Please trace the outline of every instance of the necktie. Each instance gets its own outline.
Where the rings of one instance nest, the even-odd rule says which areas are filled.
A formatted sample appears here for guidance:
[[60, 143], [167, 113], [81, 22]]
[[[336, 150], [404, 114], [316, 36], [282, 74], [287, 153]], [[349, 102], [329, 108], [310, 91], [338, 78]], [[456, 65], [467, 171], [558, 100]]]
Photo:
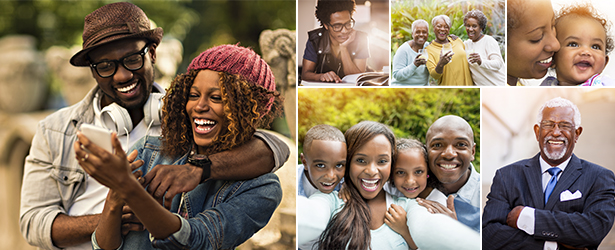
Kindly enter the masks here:
[[558, 175], [561, 171], [561, 169], [556, 167], [552, 167], [547, 170], [552, 176], [547, 185], [545, 191], [545, 205], [548, 201], [549, 197], [557, 183], [557, 177]]

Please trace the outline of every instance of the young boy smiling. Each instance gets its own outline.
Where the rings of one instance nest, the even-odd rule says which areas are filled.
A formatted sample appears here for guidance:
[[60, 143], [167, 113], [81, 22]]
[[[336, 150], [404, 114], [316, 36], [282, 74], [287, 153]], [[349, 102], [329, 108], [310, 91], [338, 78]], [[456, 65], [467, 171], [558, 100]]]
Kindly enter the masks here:
[[307, 132], [304, 141], [303, 148], [304, 152], [300, 156], [301, 160], [303, 164], [298, 165], [298, 194], [307, 197], [319, 191], [323, 193], [329, 193], [335, 190], [339, 190], [339, 184], [344, 176], [346, 161], [346, 146], [345, 137], [339, 129], [328, 125], [316, 125]]
[[[347, 148], [344, 134], [338, 129], [332, 126], [323, 124], [312, 127], [306, 134], [303, 145], [303, 152], [300, 157], [303, 164], [297, 165], [298, 186], [297, 190], [299, 196], [309, 197], [313, 194], [319, 191], [323, 193], [330, 193], [333, 191], [339, 191], [341, 186], [340, 182], [344, 178], [346, 164]], [[299, 249], [308, 250], [312, 249], [316, 244], [317, 240], [313, 240], [299, 246]]]

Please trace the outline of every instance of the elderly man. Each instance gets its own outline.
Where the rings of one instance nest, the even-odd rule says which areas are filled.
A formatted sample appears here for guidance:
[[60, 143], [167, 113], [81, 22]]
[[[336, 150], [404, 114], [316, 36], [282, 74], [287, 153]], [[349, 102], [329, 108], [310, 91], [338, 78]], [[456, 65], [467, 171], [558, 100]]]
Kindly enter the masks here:
[[612, 227], [615, 213], [615, 177], [613, 172], [590, 162], [580, 159], [573, 154], [574, 147], [583, 130], [581, 126], [581, 116], [577, 107], [568, 100], [559, 97], [548, 101], [539, 110], [537, 122], [534, 126], [534, 132], [540, 148], [540, 153], [529, 159], [522, 160], [502, 168], [496, 172], [483, 215], [483, 249], [596, 249]]
[[452, 115], [448, 115], [440, 118], [431, 125], [426, 135], [426, 143], [428, 155], [429, 168], [441, 183], [441, 187], [437, 188], [448, 197], [447, 208], [438, 202], [417, 198], [418, 203], [436, 212], [448, 213], [449, 214], [454, 213], [459, 221], [478, 232], [480, 228], [480, 175], [474, 168], [471, 162], [474, 160], [475, 150], [475, 146], [473, 131], [471, 127], [466, 120], [458, 116]]
[[310, 81], [331, 82], [339, 83], [344, 76], [352, 74], [362, 73], [366, 71], [367, 60], [369, 53], [367, 34], [360, 31], [354, 30], [355, 21], [352, 17], [355, 7], [355, 0], [319, 0], [316, 7], [316, 16], [322, 27], [308, 32], [308, 39], [303, 57], [301, 79]]
[[[149, 20], [143, 11], [133, 4], [122, 2], [103, 6], [86, 16], [83, 35], [83, 49], [74, 55], [70, 61], [73, 66], [89, 66], [97, 84], [82, 101], [52, 114], [39, 123], [29, 155], [26, 159], [21, 199], [20, 224], [21, 232], [30, 244], [46, 249], [92, 249], [90, 238], [98, 223], [108, 189], [86, 174], [80, 166], [78, 161], [88, 161], [87, 157], [77, 159], [72, 146], [77, 138], [76, 134], [81, 124], [88, 123], [111, 129], [116, 131], [124, 149], [130, 148], [132, 144], [145, 135], [160, 135], [159, 102], [164, 91], [154, 80], [153, 65], [156, 61], [156, 49], [162, 38], [163, 32], [162, 28], [151, 29]], [[249, 179], [274, 170], [285, 162], [289, 152], [286, 144], [265, 133], [257, 132], [258, 139], [254, 139], [235, 150], [208, 156], [211, 161], [198, 167], [188, 164], [179, 166], [157, 165], [145, 178], [151, 194], [169, 207], [172, 197], [179, 193], [189, 191], [206, 179]], [[126, 219], [123, 223], [124, 232], [144, 229], [128, 209], [124, 209]]]

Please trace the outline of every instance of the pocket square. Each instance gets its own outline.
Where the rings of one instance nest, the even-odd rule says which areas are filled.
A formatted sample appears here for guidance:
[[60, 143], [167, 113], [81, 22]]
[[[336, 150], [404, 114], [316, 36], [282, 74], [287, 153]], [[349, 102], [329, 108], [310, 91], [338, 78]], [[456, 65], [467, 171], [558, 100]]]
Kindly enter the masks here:
[[574, 193], [572, 193], [568, 190], [566, 190], [560, 194], [560, 202], [568, 201], [571, 200], [578, 199], [582, 197], [580, 190], [578, 190]]

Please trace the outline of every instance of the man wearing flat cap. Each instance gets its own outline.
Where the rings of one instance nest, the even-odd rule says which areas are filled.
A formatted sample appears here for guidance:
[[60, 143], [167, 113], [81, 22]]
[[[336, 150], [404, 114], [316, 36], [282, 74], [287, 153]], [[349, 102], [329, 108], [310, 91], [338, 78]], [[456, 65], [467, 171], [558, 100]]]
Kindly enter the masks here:
[[[90, 241], [93, 232], [97, 225], [109, 190], [89, 176], [80, 166], [80, 162], [88, 162], [88, 155], [76, 155], [73, 146], [77, 138], [77, 132], [84, 123], [106, 128], [116, 132], [123, 148], [128, 149], [144, 135], [161, 135], [159, 103], [165, 92], [155, 81], [153, 65], [156, 61], [156, 49], [162, 39], [163, 31], [160, 27], [151, 29], [149, 19], [140, 8], [130, 3], [120, 2], [103, 6], [86, 16], [83, 34], [83, 48], [70, 59], [72, 66], [89, 67], [97, 84], [79, 103], [55, 112], [39, 122], [25, 166], [21, 196], [20, 229], [29, 244], [46, 249], [92, 249]], [[289, 151], [286, 144], [269, 134], [257, 130], [254, 138], [247, 143], [233, 150], [208, 156], [211, 162], [208, 166], [178, 165], [157, 165], [144, 177], [150, 193], [168, 208], [175, 194], [190, 191], [205, 179], [248, 179], [276, 170], [286, 161]], [[123, 233], [144, 229], [128, 208], [124, 207]]]

